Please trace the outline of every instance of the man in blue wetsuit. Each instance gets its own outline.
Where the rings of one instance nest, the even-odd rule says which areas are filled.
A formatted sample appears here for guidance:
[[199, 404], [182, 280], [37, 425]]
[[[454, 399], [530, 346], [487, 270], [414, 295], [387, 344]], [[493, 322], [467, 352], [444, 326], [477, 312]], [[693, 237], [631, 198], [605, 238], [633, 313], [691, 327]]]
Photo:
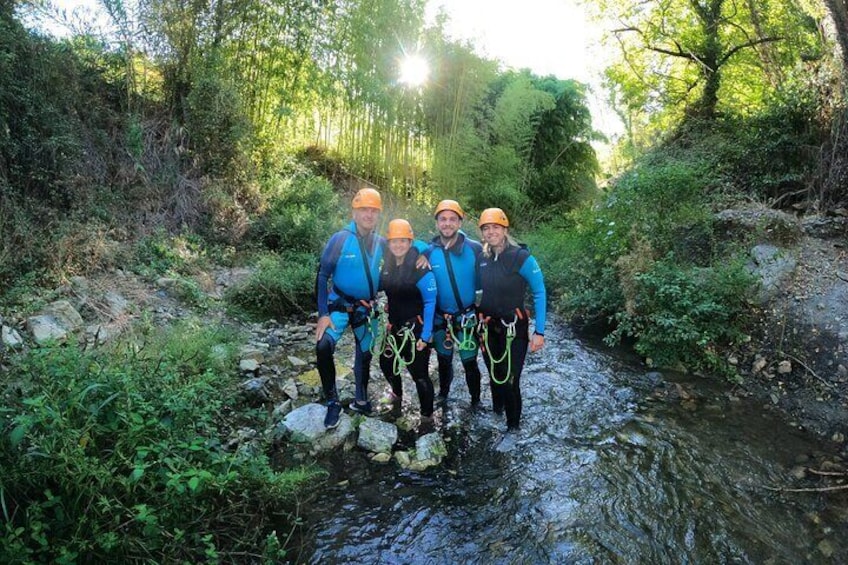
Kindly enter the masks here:
[[375, 232], [382, 208], [382, 200], [378, 190], [365, 187], [357, 192], [352, 203], [353, 222], [332, 236], [322, 252], [317, 280], [318, 321], [316, 327], [316, 348], [317, 366], [327, 404], [327, 413], [323, 424], [329, 429], [338, 426], [341, 409], [336, 386], [336, 373], [334, 359], [335, 346], [347, 327], [351, 326], [355, 341], [354, 377], [355, 381], [355, 399], [350, 406], [351, 410], [365, 414], [372, 412], [367, 392], [372, 356], [370, 349], [376, 330], [376, 319], [371, 315], [379, 281], [381, 263], [385, 247], [385, 240]]
[[[508, 433], [519, 429], [522, 408], [520, 378], [528, 346], [531, 353], [539, 350], [545, 345], [546, 293], [542, 272], [536, 260], [523, 245], [518, 245], [509, 235], [509, 220], [501, 208], [490, 208], [483, 211], [478, 222], [485, 245], [477, 263], [482, 291], [482, 297], [479, 307], [481, 346], [493, 388], [493, 401], [505, 407]], [[529, 315], [525, 307], [525, 295], [528, 289], [532, 292], [535, 312], [535, 325], [533, 335], [529, 334]]]
[[440, 387], [438, 396], [441, 403], [447, 400], [454, 373], [452, 360], [454, 351], [458, 351], [463, 366], [473, 408], [480, 405], [481, 376], [477, 361], [478, 345], [474, 329], [476, 324], [475, 296], [478, 285], [476, 266], [477, 258], [483, 250], [479, 242], [469, 238], [461, 230], [464, 212], [456, 200], [442, 200], [437, 206], [434, 214], [438, 235], [431, 241], [428, 256], [438, 289], [434, 339], [437, 356]]

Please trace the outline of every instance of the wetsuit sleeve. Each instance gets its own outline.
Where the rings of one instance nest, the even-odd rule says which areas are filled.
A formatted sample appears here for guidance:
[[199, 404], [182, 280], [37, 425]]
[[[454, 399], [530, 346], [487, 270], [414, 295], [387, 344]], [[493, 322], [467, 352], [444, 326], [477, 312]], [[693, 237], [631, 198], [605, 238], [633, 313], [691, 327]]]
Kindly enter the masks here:
[[528, 283], [534, 298], [535, 322], [535, 332], [544, 336], [546, 320], [546, 289], [542, 272], [535, 258], [531, 255], [527, 259], [522, 266], [519, 273]]
[[422, 317], [423, 319], [423, 325], [421, 339], [425, 341], [431, 341], [433, 330], [433, 322], [435, 313], [437, 292], [436, 281], [435, 277], [431, 271], [427, 271], [418, 281], [416, 285], [422, 297], [424, 305]]
[[419, 249], [419, 252], [425, 256], [429, 261], [430, 257], [430, 256], [435, 248], [435, 246], [432, 242], [428, 244], [427, 245], [426, 250], [423, 251]]
[[328, 296], [330, 291], [328, 289], [330, 280], [341, 253], [341, 249], [344, 242], [344, 233], [340, 232], [333, 235], [323, 250], [320, 258], [316, 284], [316, 297], [319, 317], [324, 316], [329, 314]]
[[415, 239], [411, 245], [416, 248], [419, 253], [426, 256], [430, 248], [430, 244], [421, 240]]

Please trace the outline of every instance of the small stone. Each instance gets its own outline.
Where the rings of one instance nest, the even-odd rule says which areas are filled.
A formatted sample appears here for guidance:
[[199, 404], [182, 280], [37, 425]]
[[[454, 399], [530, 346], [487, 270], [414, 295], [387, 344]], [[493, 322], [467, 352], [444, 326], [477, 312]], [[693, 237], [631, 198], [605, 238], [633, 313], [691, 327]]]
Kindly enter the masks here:
[[762, 356], [758, 356], [755, 360], [752, 366], [752, 373], [756, 374], [763, 370], [767, 364], [767, 360]]
[[239, 364], [240, 371], [245, 372], [254, 372], [259, 368], [259, 363], [254, 359], [242, 359]]
[[797, 480], [801, 480], [807, 477], [807, 468], [803, 466], [796, 466], [791, 469], [789, 473], [791, 477]]
[[294, 367], [298, 368], [305, 367], [308, 363], [305, 361], [295, 356], [290, 355], [287, 358], [290, 364]]
[[390, 453], [375, 453], [371, 459], [372, 462], [377, 463], [384, 464], [390, 462], [392, 457]]
[[843, 443], [845, 441], [845, 437], [843, 433], [839, 432], [835, 432], [831, 437], [831, 441], [839, 443]]
[[18, 332], [14, 328], [7, 326], [2, 326], [1, 334], [2, 344], [10, 348], [15, 349], [21, 347], [24, 343], [22, 338]]
[[791, 362], [787, 360], [782, 360], [778, 365], [777, 370], [778, 374], [789, 374], [792, 370], [792, 366]]
[[831, 542], [827, 539], [823, 539], [817, 546], [819, 551], [824, 557], [828, 559], [832, 557], [834, 553], [834, 548]]

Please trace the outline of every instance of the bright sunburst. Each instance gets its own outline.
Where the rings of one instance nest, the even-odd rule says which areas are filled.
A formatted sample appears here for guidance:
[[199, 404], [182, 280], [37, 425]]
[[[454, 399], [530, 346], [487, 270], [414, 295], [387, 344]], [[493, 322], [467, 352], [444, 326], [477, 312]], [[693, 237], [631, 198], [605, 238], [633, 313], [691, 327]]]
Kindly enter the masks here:
[[400, 74], [399, 81], [404, 84], [410, 87], [419, 87], [427, 81], [429, 74], [429, 65], [426, 59], [420, 55], [416, 54], [408, 54], [400, 61]]

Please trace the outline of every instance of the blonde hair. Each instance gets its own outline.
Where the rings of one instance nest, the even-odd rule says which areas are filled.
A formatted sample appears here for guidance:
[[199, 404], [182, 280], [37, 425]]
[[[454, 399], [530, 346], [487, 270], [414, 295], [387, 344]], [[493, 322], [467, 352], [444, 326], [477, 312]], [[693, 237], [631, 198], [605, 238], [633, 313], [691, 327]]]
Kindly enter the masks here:
[[[493, 253], [491, 247], [488, 243], [483, 243], [483, 255], [488, 258], [492, 257]], [[511, 246], [518, 246], [518, 243], [507, 231], [506, 236], [506, 247]]]

